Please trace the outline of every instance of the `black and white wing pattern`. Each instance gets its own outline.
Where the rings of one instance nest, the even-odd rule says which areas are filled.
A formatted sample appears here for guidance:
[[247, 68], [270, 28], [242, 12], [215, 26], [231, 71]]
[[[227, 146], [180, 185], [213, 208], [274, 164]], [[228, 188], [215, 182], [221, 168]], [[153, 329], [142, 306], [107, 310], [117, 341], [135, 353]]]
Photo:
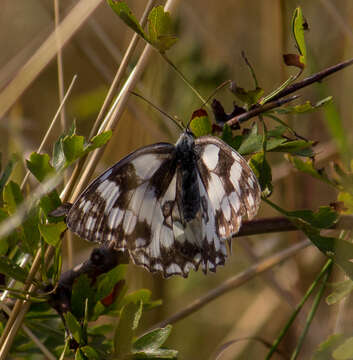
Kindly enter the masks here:
[[104, 244], [119, 250], [127, 250], [134, 263], [142, 266], [152, 272], [160, 272], [166, 277], [173, 275], [181, 275], [187, 277], [191, 269], [197, 270], [201, 266], [204, 272], [215, 271], [218, 265], [223, 265], [227, 256], [226, 240], [239, 231], [243, 217], [252, 218], [257, 212], [260, 200], [260, 190], [258, 181], [245, 160], [236, 151], [220, 140], [211, 136], [196, 138], [188, 131], [181, 135], [176, 145], [161, 143], [141, 148], [124, 158], [92, 182], [73, 204], [67, 215], [66, 221], [70, 230], [87, 240]]

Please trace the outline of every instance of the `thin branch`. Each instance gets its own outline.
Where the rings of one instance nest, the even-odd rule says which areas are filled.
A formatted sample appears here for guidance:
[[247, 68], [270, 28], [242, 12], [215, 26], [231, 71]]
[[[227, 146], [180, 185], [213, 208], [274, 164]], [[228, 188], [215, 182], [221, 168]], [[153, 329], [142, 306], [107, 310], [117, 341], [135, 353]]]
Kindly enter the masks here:
[[162, 328], [169, 324], [172, 324], [188, 316], [197, 311], [212, 301], [230, 291], [239, 287], [248, 281], [261, 274], [294, 255], [300, 250], [309, 246], [312, 244], [309, 240], [305, 240], [277, 253], [268, 257], [263, 260], [256, 263], [240, 273], [229, 279], [219, 286], [209, 292], [205, 295], [197, 299], [183, 309], [166, 319], [156, 324], [147, 331], [157, 328]]
[[293, 96], [288, 98], [282, 99], [277, 100], [266, 103], [264, 105], [258, 106], [227, 121], [226, 124], [229, 126], [235, 125], [241, 123], [242, 123], [258, 115], [278, 107], [295, 100], [300, 97], [298, 96], [300, 95], [295, 95]]
[[[288, 218], [284, 217], [273, 217], [269, 218], [261, 218], [249, 221], [245, 221], [242, 225], [241, 229], [235, 236], [235, 237], [269, 233], [277, 232], [298, 231], [298, 228], [294, 226], [292, 222]], [[342, 215], [339, 219], [333, 226], [327, 229], [352, 229], [353, 225], [353, 215]]]
[[282, 98], [316, 82], [320, 82], [321, 81], [328, 76], [349, 66], [353, 64], [353, 59], [351, 59], [327, 68], [299, 82], [297, 82], [287, 87], [272, 98], [272, 101], [261, 106], [258, 106], [250, 110], [227, 121], [227, 125], [231, 126], [238, 123], [244, 122], [260, 114], [282, 105], [297, 98], [298, 97], [293, 97], [286, 99], [282, 99]]

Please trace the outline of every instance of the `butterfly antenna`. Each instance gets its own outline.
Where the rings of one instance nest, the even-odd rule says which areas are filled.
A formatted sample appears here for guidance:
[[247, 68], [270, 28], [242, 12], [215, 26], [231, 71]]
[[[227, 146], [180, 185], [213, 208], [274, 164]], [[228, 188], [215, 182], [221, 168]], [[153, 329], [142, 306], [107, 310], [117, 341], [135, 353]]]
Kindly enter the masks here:
[[155, 109], [159, 111], [161, 113], [166, 117], [172, 121], [177, 127], [183, 131], [185, 130], [184, 125], [179, 121], [174, 118], [157, 106], [150, 101], [146, 98], [140, 94], [137, 93], [133, 91], [130, 91], [131, 94], [142, 99]]

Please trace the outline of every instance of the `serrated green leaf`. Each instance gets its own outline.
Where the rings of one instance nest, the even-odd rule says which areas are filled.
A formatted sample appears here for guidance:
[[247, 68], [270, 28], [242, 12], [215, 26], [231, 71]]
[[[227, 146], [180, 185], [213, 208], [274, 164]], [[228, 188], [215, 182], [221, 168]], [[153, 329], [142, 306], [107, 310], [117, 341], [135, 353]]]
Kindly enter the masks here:
[[252, 156], [249, 162], [249, 164], [259, 181], [261, 189], [264, 195], [265, 196], [269, 196], [272, 192], [273, 187], [272, 186], [272, 174], [271, 169], [268, 163], [265, 158], [265, 156], [263, 152], [256, 154]]
[[53, 167], [54, 167], [56, 171], [58, 171], [62, 170], [65, 165], [66, 161], [65, 156], [63, 149], [63, 140], [67, 135], [62, 134], [59, 138], [55, 143], [53, 148], [52, 161]]
[[112, 131], [110, 130], [109, 130], [95, 136], [91, 139], [89, 144], [84, 148], [84, 152], [87, 153], [95, 149], [104, 145], [108, 142], [112, 135]]
[[163, 6], [157, 6], [152, 9], [148, 16], [148, 41], [161, 52], [163, 53], [171, 47], [176, 43], [177, 39], [173, 34], [173, 30], [172, 21], [169, 12], [165, 12]]
[[113, 291], [114, 287], [119, 281], [124, 279], [126, 272], [127, 266], [123, 264], [117, 266], [108, 272], [99, 276], [97, 280], [97, 290], [95, 296], [95, 301], [101, 300], [107, 296]]
[[114, 335], [114, 342], [115, 354], [118, 359], [123, 359], [127, 356], [131, 354], [132, 346], [132, 342], [134, 335], [134, 333], [137, 327], [142, 314], [142, 301], [136, 302], [138, 303], [131, 302], [126, 305], [123, 309]]
[[2, 193], [3, 189], [9, 178], [15, 165], [19, 159], [19, 158], [16, 154], [12, 155], [5, 168], [0, 178], [0, 193]]
[[78, 344], [81, 344], [83, 339], [82, 334], [82, 329], [80, 324], [75, 317], [71, 312], [67, 312], [62, 315], [64, 316], [66, 325], [71, 334], [75, 340]]
[[332, 355], [335, 360], [351, 360], [353, 357], [353, 337], [349, 337], [351, 338], [346, 339], [343, 344], [339, 345], [333, 352]]
[[54, 169], [50, 163], [50, 158], [48, 154], [39, 154], [35, 152], [30, 155], [30, 159], [26, 161], [27, 165], [27, 167], [32, 174], [37, 178], [37, 180], [41, 182], [47, 177], [54, 174]]
[[292, 164], [295, 168], [302, 172], [310, 175], [313, 177], [330, 185], [333, 185], [323, 170], [317, 170], [314, 166], [313, 160], [311, 159], [303, 160], [297, 157], [292, 156], [288, 154], [286, 158], [292, 163]]
[[83, 136], [75, 135], [67, 136], [62, 140], [63, 146], [63, 150], [66, 160], [67, 164], [70, 164], [84, 154], [84, 138]]
[[133, 345], [133, 352], [138, 352], [142, 351], [147, 352], [151, 352], [154, 350], [158, 349], [162, 346], [169, 336], [171, 332], [173, 326], [169, 325], [165, 327], [153, 330], [150, 332], [144, 335], [136, 340]]
[[344, 341], [344, 335], [342, 334], [333, 334], [335, 335], [331, 335], [323, 342], [322, 342], [316, 350], [311, 360], [332, 360], [332, 353], [334, 349]]
[[137, 359], [135, 360], [142, 359], [140, 360], [147, 359], [158, 359], [162, 360], [169, 359], [177, 359], [178, 353], [179, 352], [175, 350], [165, 349], [158, 349], [150, 352], [144, 351], [134, 353], [133, 359]]
[[12, 260], [4, 256], [0, 256], [0, 273], [4, 274], [10, 278], [12, 278], [23, 283], [25, 283], [28, 273], [24, 268], [22, 268], [18, 265]]
[[348, 279], [341, 282], [333, 284], [332, 286], [334, 290], [331, 294], [326, 297], [326, 304], [331, 305], [335, 304], [340, 301], [347, 296], [353, 291], [353, 281], [349, 279]]
[[147, 38], [141, 26], [136, 18], [126, 3], [122, 1], [107, 0], [107, 1], [110, 6], [114, 11], [125, 23], [127, 25], [134, 31], [147, 41]]
[[44, 239], [48, 244], [53, 246], [55, 247], [59, 244], [62, 232], [68, 228], [64, 222], [59, 222], [57, 223], [53, 223], [43, 224], [39, 223], [38, 226], [40, 233]]
[[192, 120], [190, 123], [190, 129], [195, 136], [198, 137], [207, 135], [211, 134], [212, 130], [212, 126], [207, 113], [204, 109], [200, 109], [193, 112], [192, 116]]
[[21, 192], [20, 188], [18, 184], [12, 181], [9, 182], [9, 183], [5, 185], [3, 192], [3, 200], [5, 205], [5, 209], [7, 210], [10, 215], [14, 214], [18, 206], [19, 205], [20, 205], [23, 200], [23, 196]]
[[296, 45], [300, 55], [300, 62], [304, 68], [306, 64], [307, 54], [304, 34], [305, 30], [305, 26], [304, 28], [305, 20], [303, 16], [302, 11], [300, 7], [297, 7], [294, 12], [292, 22], [292, 30]]

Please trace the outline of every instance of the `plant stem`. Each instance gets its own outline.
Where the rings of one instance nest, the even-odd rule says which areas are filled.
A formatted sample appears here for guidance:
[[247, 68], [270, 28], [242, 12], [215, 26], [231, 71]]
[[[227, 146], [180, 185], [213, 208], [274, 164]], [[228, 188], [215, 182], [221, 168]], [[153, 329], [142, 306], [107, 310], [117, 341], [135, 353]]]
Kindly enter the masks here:
[[318, 284], [321, 278], [328, 272], [332, 265], [332, 261], [331, 259], [326, 262], [326, 263], [314, 281], [309, 288], [299, 304], [298, 305], [292, 314], [290, 318], [282, 330], [277, 338], [274, 342], [272, 347], [266, 357], [266, 360], [269, 360], [272, 356], [276, 350], [279, 344], [283, 338], [286, 334], [290, 327], [292, 325], [298, 314], [307, 300], [313, 292], [315, 288]]
[[332, 268], [333, 262], [334, 261], [330, 260], [329, 259], [330, 265], [325, 274], [322, 283], [316, 296], [315, 297], [312, 307], [306, 321], [304, 329], [298, 341], [298, 343], [292, 355], [290, 360], [294, 360], [298, 358], [297, 357], [300, 351], [307, 333], [311, 324], [313, 319], [316, 312], [324, 291]]

